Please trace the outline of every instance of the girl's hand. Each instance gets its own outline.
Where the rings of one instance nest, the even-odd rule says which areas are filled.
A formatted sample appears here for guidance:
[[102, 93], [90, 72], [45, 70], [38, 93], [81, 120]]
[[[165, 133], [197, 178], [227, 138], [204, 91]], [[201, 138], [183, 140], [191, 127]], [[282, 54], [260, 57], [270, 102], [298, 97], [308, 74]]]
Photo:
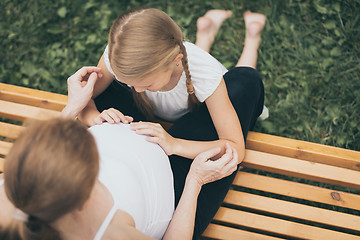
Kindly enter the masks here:
[[230, 175], [237, 170], [238, 160], [238, 155], [236, 150], [228, 143], [226, 143], [225, 148], [225, 153], [218, 159], [214, 161], [210, 159], [220, 153], [221, 148], [214, 148], [199, 154], [193, 161], [188, 174], [187, 180], [194, 180], [201, 186], [208, 183], [221, 179]]
[[103, 122], [107, 122], [112, 124], [121, 122], [127, 124], [133, 121], [133, 118], [129, 116], [126, 116], [116, 109], [112, 108], [105, 110], [99, 115], [94, 119], [95, 124], [102, 124]]
[[145, 135], [149, 135], [146, 139], [147, 141], [159, 144], [162, 149], [164, 150], [167, 155], [170, 155], [174, 153], [174, 148], [176, 145], [176, 139], [166, 132], [161, 125], [157, 123], [145, 122], [139, 122], [135, 123], [131, 123], [131, 130], [135, 130], [137, 134]]
[[63, 116], [76, 117], [81, 110], [87, 105], [90, 100], [92, 96], [95, 83], [98, 78], [102, 77], [101, 68], [95, 67], [83, 67], [76, 72], [76, 73], [69, 77], [67, 81], [68, 87], [68, 102], [62, 113]]

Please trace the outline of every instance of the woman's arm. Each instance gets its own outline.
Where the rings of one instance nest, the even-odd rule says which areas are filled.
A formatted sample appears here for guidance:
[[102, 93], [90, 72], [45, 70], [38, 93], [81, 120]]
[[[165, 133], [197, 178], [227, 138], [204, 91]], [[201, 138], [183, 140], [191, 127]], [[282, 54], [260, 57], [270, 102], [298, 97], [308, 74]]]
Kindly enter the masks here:
[[[14, 206], [13, 205], [8, 199], [5, 192], [4, 185], [0, 185], [0, 229], [6, 226], [11, 222], [14, 210]], [[0, 181], [4, 179], [4, 177], [2, 173], [0, 173]]]
[[218, 180], [230, 175], [237, 169], [238, 158], [236, 150], [228, 144], [225, 145], [226, 152], [221, 158], [216, 161], [209, 160], [209, 159], [220, 153], [220, 148], [215, 148], [199, 154], [194, 160], [187, 176], [184, 189], [178, 205], [175, 211], [172, 219], [164, 236], [164, 239], [192, 239], [193, 234], [197, 204], [197, 199], [201, 189], [204, 184]]
[[[225, 154], [221, 156], [221, 158], [216, 161], [208, 160], [220, 152], [220, 148], [211, 149], [198, 155], [194, 160], [187, 175], [184, 189], [176, 209], [165, 233], [163, 237], [164, 240], [170, 239], [171, 240], [177, 239], [181, 240], [192, 239], [194, 229], [197, 204], [197, 199], [203, 185], [223, 178], [233, 173], [237, 168], [238, 157], [235, 149], [228, 144], [226, 144], [225, 149], [226, 149]], [[129, 225], [122, 225], [117, 226], [121, 233], [121, 236], [117, 235], [115, 239], [153, 239], [147, 236], [146, 236], [134, 227]]]
[[98, 79], [98, 80], [95, 85], [93, 90], [92, 99], [90, 99], [88, 103], [82, 110], [79, 114], [78, 117], [80, 120], [89, 126], [91, 126], [95, 125], [95, 118], [100, 115], [100, 113], [97, 109], [93, 99], [103, 92], [111, 83], [114, 79], [114, 76], [110, 73], [105, 64], [104, 59], [104, 55], [102, 55], [100, 59], [97, 67], [101, 68], [102, 72], [102, 77]]
[[[97, 67], [83, 67], [70, 77], [68, 79], [68, 103], [62, 112], [62, 116], [75, 118], [78, 117], [85, 123], [90, 126], [97, 124], [100, 124], [105, 121], [112, 123], [120, 121], [126, 123], [133, 121], [133, 117], [125, 116], [120, 112], [114, 108], [104, 110], [101, 114], [97, 109], [92, 97], [95, 97], [105, 90], [108, 85], [112, 82], [113, 78], [112, 74], [107, 70], [102, 56]], [[93, 72], [97, 72], [94, 76]]]
[[100, 74], [101, 69], [96, 67], [83, 67], [67, 79], [68, 88], [68, 101], [66, 107], [62, 111], [61, 116], [65, 117], [76, 118], [82, 110], [88, 103], [91, 98], [93, 91], [94, 86], [98, 78], [102, 76], [101, 72]]
[[224, 151], [225, 142], [229, 142], [234, 147], [235, 147], [239, 154], [239, 163], [243, 160], [245, 153], [245, 145], [240, 122], [229, 98], [224, 80], [223, 79], [213, 94], [205, 100], [205, 101], [220, 140], [212, 141], [191, 141], [182, 139], [174, 138], [167, 133], [159, 124], [141, 122], [139, 123], [132, 123], [131, 128], [139, 134], [147, 135], [151, 136], [146, 140], [159, 144], [168, 155], [174, 154], [192, 159], [197, 155], [202, 152], [215, 147], [221, 147]]

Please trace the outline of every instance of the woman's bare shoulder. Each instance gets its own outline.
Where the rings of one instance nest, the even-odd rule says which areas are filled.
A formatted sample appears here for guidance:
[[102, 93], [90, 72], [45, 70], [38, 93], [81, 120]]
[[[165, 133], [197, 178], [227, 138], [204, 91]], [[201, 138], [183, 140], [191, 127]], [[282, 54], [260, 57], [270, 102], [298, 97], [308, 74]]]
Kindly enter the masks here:
[[135, 223], [133, 218], [127, 213], [123, 211], [118, 209], [111, 223], [105, 233], [103, 237], [103, 239], [109, 240], [118, 239], [116, 240], [123, 239], [152, 239], [141, 232], [135, 228]]
[[[8, 199], [5, 192], [4, 185], [2, 185], [4, 184], [0, 185], [0, 226], [6, 226], [11, 220], [14, 209], [14, 207], [13, 205]], [[3, 174], [0, 174], [0, 180], [3, 180]]]

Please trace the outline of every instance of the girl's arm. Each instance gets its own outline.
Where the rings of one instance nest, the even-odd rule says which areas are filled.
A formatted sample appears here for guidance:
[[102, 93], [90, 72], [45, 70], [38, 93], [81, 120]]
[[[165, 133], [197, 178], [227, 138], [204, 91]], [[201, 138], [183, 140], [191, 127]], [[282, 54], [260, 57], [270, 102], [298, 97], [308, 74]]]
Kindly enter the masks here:
[[212, 141], [193, 141], [175, 138], [169, 135], [159, 124], [149, 123], [132, 123], [131, 128], [139, 134], [147, 135], [151, 136], [146, 140], [159, 144], [168, 155], [174, 154], [191, 159], [202, 152], [215, 147], [220, 147], [224, 150], [225, 142], [229, 142], [238, 151], [239, 157], [239, 163], [243, 160], [245, 153], [245, 145], [240, 122], [229, 98], [224, 80], [223, 79], [212, 95], [205, 100], [206, 104], [220, 140]]

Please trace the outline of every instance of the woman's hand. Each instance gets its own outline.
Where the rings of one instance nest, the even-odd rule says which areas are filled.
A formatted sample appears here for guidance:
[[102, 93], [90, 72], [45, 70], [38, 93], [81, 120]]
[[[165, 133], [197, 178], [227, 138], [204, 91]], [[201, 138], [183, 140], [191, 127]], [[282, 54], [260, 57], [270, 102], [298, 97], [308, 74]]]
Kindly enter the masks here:
[[121, 122], [127, 124], [133, 121], [133, 118], [129, 116], [126, 116], [116, 109], [112, 108], [101, 111], [103, 112], [94, 119], [95, 124], [102, 124], [103, 122], [107, 122], [112, 124]]
[[135, 130], [137, 134], [144, 135], [149, 135], [146, 139], [147, 141], [159, 144], [162, 149], [164, 150], [167, 155], [170, 155], [174, 153], [174, 149], [176, 145], [176, 138], [174, 138], [164, 130], [164, 129], [159, 123], [143, 122], [138, 122], [134, 123], [131, 123], [131, 130]]
[[238, 155], [236, 150], [228, 143], [226, 143], [225, 148], [225, 153], [218, 159], [214, 161], [210, 159], [220, 153], [220, 148], [214, 148], [199, 154], [193, 161], [188, 174], [187, 180], [194, 180], [201, 186], [208, 183], [221, 179], [230, 175], [237, 169], [238, 161]]
[[87, 105], [90, 100], [92, 96], [95, 83], [98, 78], [102, 77], [101, 68], [95, 67], [83, 67], [76, 72], [76, 73], [69, 77], [67, 81], [68, 87], [68, 102], [66, 106], [62, 111], [62, 115], [66, 117], [76, 117], [83, 108]]

